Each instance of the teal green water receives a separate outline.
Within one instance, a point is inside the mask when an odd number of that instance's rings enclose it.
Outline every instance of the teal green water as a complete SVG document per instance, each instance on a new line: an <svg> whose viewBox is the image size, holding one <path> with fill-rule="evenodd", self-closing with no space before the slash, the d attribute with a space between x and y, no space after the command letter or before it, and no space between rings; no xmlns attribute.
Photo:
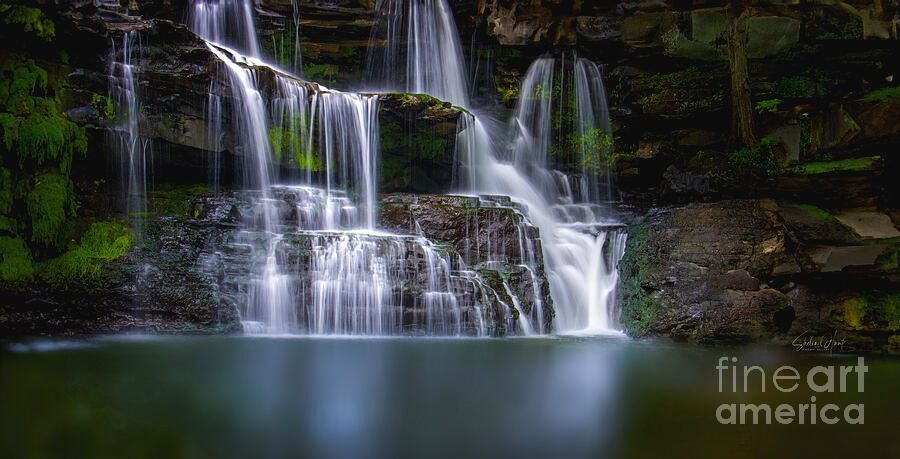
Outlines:
<svg viewBox="0 0 900 459"><path fill-rule="evenodd" d="M706 348L612 338L510 339L503 340L220 338L129 338L83 341L11 343L0 352L0 457L111 457L122 458L239 457L390 458L421 457L539 457L558 458L653 457L900 457L897 419L900 406L900 359L866 357L865 392L856 393L855 379L847 394L812 394L804 386L789 395L755 389L751 394L719 393L716 366L719 356L737 356L740 364L759 365L771 373L780 365L793 365L803 372L815 365L854 365L857 356L798 353L789 348ZM809 395L816 395L819 403L864 403L865 425L719 425L715 408L722 403L809 403Z"/></svg>

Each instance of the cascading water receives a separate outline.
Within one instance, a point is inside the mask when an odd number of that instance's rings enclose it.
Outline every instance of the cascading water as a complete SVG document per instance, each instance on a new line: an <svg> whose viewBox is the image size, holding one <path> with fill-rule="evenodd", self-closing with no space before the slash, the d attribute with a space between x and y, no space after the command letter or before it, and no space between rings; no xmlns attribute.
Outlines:
<svg viewBox="0 0 900 459"><path fill-rule="evenodd" d="M299 0L292 0L291 3L292 10L291 17L285 19L284 30L280 33L272 35L272 50L276 60L284 67L290 70L293 75L302 75L303 66L302 64L301 41L301 21Z"/></svg>
<svg viewBox="0 0 900 459"><path fill-rule="evenodd" d="M373 46L374 51L369 54L367 62L367 71L369 83L379 90L394 90L403 89L407 92L428 94L463 107L469 107L467 81L462 50L452 12L445 0L377 0L378 25L373 28L373 42L384 40L385 47ZM405 68L405 74L397 71ZM405 82L405 86L396 86Z"/></svg>
<svg viewBox="0 0 900 459"><path fill-rule="evenodd" d="M599 144L609 132L608 114L599 71L593 63L583 59L575 60L575 75L568 80L574 83L577 109L575 125L555 127L579 138L582 175L578 180L577 192L572 189L570 176L551 169L554 127L551 122L555 88L566 84L564 78L554 85L555 62L551 59L539 59L531 68L523 83L522 94L514 121L514 140L512 152L497 151L491 140L504 137L498 132L489 132L487 125L474 115L461 116L457 146L458 165L454 175L458 185L466 192L506 194L524 204L530 220L541 229L545 260L557 311L555 325L558 332L604 332L614 329L614 294L617 278L616 265L624 248L625 233L610 228L592 201L597 199L595 173L586 169L604 152L593 145L587 146L580 139L597 137ZM377 4L379 24L373 31L372 48L377 50L383 39L387 46L369 55L368 74L377 87L391 87L390 82L399 81L393 73L406 58L406 89L426 93L469 108L463 56L457 32L445 0L416 0L408 2L382 0ZM406 32L405 56L400 44ZM528 318L520 314L523 329ZM613 198L608 187L606 199ZM564 100L557 96L561 108Z"/></svg>
<svg viewBox="0 0 900 459"><path fill-rule="evenodd" d="M205 40L229 47L244 55L252 57L259 57L260 53L254 19L254 0L192 0L188 21L191 28L196 34Z"/></svg>
<svg viewBox="0 0 900 459"><path fill-rule="evenodd" d="M513 126L516 136L509 152L492 152L491 136L475 117L465 121L460 130L464 139L458 143L461 169L476 172L465 184L480 192L507 194L527 205L529 219L541 229L545 261L557 312L555 327L558 332L574 332L597 333L612 330L615 325L614 294L618 279L616 265L624 252L625 234L614 220L606 218L609 209L590 200L598 195L586 192L591 179L577 178L579 185L574 191L568 175L551 169L554 145L572 144L571 136L606 134L603 124L596 122L606 113L596 114L589 96L582 93L575 96L578 109L575 126L567 129L554 129L553 118L557 106L554 102L555 89L562 85L554 82L556 62L552 59L538 59L530 68L524 80ZM576 154L599 154L595 145L586 148L582 142L574 142ZM510 158L508 162L497 160L505 155ZM559 132L564 132L567 138L558 139Z"/></svg>
<svg viewBox="0 0 900 459"><path fill-rule="evenodd" d="M285 75L254 58L247 57L217 41L251 48L251 41L240 32L237 40L222 31L230 24L252 24L252 20L235 21L230 14L249 10L231 5L210 5L201 0L193 5L192 25L207 39L210 51L218 57L227 76L234 129L234 150L242 158L246 205L242 213L243 229L235 234L218 257L230 260L228 266L241 266L240 258L249 259L248 281L235 283L244 299L241 311L246 331L259 333L366 334L488 335L515 327L507 322L514 296L507 302L475 272L421 235L397 235L376 231L378 135L378 96L335 91ZM210 97L209 115L221 116L224 101ZM275 185L282 170L303 185ZM264 94L258 82L259 71L275 77ZM221 121L211 120L212 132L221 128ZM225 15L212 19L203 15Z"/></svg>
<svg viewBox="0 0 900 459"><path fill-rule="evenodd" d="M152 161L152 152L150 140L140 137L140 121L141 111L135 65L141 54L140 35L136 30L122 34L121 48L117 48L113 40L109 71L109 97L117 111L114 130L115 139L120 156L119 161L120 173L126 212L130 214L139 214L147 210L147 197Z"/></svg>
<svg viewBox="0 0 900 459"><path fill-rule="evenodd" d="M208 44L210 51L219 58L228 73L233 99L241 102L235 105L235 132L241 133L236 140L236 149L240 150L244 159L243 176L245 186L259 190L260 195L259 204L262 210L252 231L241 232L242 239L251 241L262 237L266 242L265 254L261 277L255 280L249 295L250 300L245 317L253 330L277 333L288 331L287 326L291 321L291 304L288 294L287 278L279 271L276 252L282 237L276 231L276 221L274 203L269 195L273 173L271 149L267 135L268 127L264 100L256 85L254 70L241 65L233 59L241 59L236 53L222 49L213 44ZM250 61L240 61L246 65Z"/></svg>

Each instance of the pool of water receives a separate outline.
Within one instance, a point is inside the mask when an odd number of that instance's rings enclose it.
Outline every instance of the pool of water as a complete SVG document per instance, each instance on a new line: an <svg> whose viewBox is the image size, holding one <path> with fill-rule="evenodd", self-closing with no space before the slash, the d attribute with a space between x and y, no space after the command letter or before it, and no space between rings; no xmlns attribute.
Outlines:
<svg viewBox="0 0 900 459"><path fill-rule="evenodd" d="M728 387L730 373L715 370L721 356L737 357L739 365L758 365L770 374L781 365L792 365L802 373L817 365L856 365L858 356L821 353L799 353L790 348L709 348L617 338L457 339L168 338L129 337L70 341L36 341L0 344L0 457L156 457L313 457L317 458L500 457L596 458L605 457L760 457L763 451L774 457L900 457L897 417L900 406L900 359L867 356L864 392L856 392L856 377L851 375L847 393L812 393L805 384L791 394L774 391L769 378L764 393L752 378L749 393L719 392L720 373ZM864 425L826 424L721 425L715 417L721 403L807 404L814 394L819 404L864 404Z"/></svg>

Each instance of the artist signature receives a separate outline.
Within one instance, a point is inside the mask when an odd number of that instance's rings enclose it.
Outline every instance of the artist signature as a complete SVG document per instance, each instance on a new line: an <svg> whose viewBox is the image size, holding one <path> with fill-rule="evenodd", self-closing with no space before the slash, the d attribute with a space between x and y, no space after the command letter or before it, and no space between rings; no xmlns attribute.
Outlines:
<svg viewBox="0 0 900 459"><path fill-rule="evenodd" d="M836 330L830 335L810 335L808 331L805 331L795 338L791 343L795 350L799 352L827 352L831 353L836 352L851 352L856 349L849 345L846 337L839 339Z"/></svg>

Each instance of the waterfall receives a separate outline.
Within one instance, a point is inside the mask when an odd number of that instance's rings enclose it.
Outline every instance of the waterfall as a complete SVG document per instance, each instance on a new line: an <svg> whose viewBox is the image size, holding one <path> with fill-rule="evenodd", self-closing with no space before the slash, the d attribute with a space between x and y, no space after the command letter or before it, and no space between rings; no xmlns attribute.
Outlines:
<svg viewBox="0 0 900 459"><path fill-rule="evenodd" d="M256 58L245 56L221 43L249 46L245 36L239 34L240 41L221 31L229 24L252 24L252 20L235 21L232 11L250 11L194 2L192 24L221 63L230 91L226 101L217 82L211 86L208 115L222 117L223 105L230 104L233 116L235 153L243 158L242 226L215 255L234 269L249 263L245 276L228 280L225 284L243 298L240 310L245 332L374 335L414 334L487 336L516 328L505 320L510 316L510 301L519 309L518 300L505 283L507 302L459 258L422 236L390 234L377 230L378 96L335 91L282 74ZM220 141L221 120L210 120L210 133ZM262 87L258 80L262 71L272 76L272 84ZM299 183L281 184L283 174Z"/></svg>
<svg viewBox="0 0 900 459"><path fill-rule="evenodd" d="M263 232L266 248L266 254L261 277L254 282L245 318L257 331L261 324L266 332L278 333L288 331L288 325L292 322L291 306L286 277L279 270L277 251L283 237L276 232L276 219L274 203L270 196L271 182L273 175L272 154L268 136L268 124L264 99L257 88L254 68L246 68L234 60L241 57L234 52L209 43L208 47L224 66L229 77L233 100L241 102L234 104L235 132L241 132L235 142L243 157L244 166L242 170L244 187L257 189L262 197L259 201L262 211L255 230ZM245 232L241 235L249 240L258 237L254 232Z"/></svg>
<svg viewBox="0 0 900 459"><path fill-rule="evenodd" d="M577 133L581 139L595 139L598 132L611 138L612 132L606 93L601 72L596 64L587 59L577 58L574 63L574 88L577 116L575 120ZM610 166L611 142L594 146L601 150L592 152L606 159L600 165L603 170L591 170L592 164L591 152L587 142L581 142L580 155L579 159L582 165L581 184L581 196L586 200L606 199L610 201L615 200L615 188L613 182L614 175Z"/></svg>
<svg viewBox="0 0 900 459"><path fill-rule="evenodd" d="M377 210L376 180L377 176L376 162L378 154L377 96L370 96L333 92L321 94L319 99L320 109L320 146L324 151L324 160L328 168L326 186L329 191L340 183L350 183L357 184L360 201L363 206L363 229L374 230ZM333 163L343 165L335 171L330 167Z"/></svg>
<svg viewBox="0 0 900 459"><path fill-rule="evenodd" d="M207 122L206 131L206 144L210 152L207 160L208 182L212 190L219 192L223 189L222 178L223 161L222 154L224 147L224 130L222 125L223 115L223 96L219 93L223 90L220 83L214 78L210 83L205 114Z"/></svg>
<svg viewBox="0 0 900 459"><path fill-rule="evenodd" d="M455 178L463 190L483 195L479 205L507 207L521 213L515 241L519 254L510 255L509 237L489 234L476 240L476 269L466 266L471 254L457 255L417 234L390 234L377 228L378 114L380 96L336 91L283 74L258 57L251 2L192 2L191 24L220 62L226 80L211 85L208 113L212 118L231 112L234 125L233 153L242 158L241 229L230 238L218 256L250 265L245 276L228 281L242 298L241 315L247 332L376 335L411 334L446 335L485 335L517 330L525 334L549 332L539 270L545 271L556 306L555 332L606 331L615 327L614 293L625 236L602 204L597 168L609 153L583 141L560 153L567 140L609 135L609 123L599 68L588 60L539 58L526 75L511 130L475 109L459 116ZM446 0L378 1L380 25L372 39L387 39L387 47L369 55L369 76L385 87L402 80L407 91L427 93L468 108L469 102L462 50ZM512 263L521 275L516 284L496 271ZM221 120L210 120L210 134L220 144ZM573 113L570 124L553 121L562 109ZM527 305L517 291L522 287L533 296ZM526 221L540 228L540 241L528 229ZM611 198L611 182L607 180L606 199ZM406 69L402 78L392 75L398 69ZM510 201L488 195L507 195ZM499 146L506 137L513 142Z"/></svg>
<svg viewBox="0 0 900 459"><path fill-rule="evenodd" d="M188 15L190 28L199 36L204 39L221 45L230 47L244 55L252 57L259 57L260 53L254 18L254 0L192 0Z"/></svg>
<svg viewBox="0 0 900 459"><path fill-rule="evenodd" d="M504 137L474 115L464 114L460 120L455 177L465 192L507 194L526 206L529 219L541 229L545 261L557 310L556 330L560 332L603 332L612 330L615 324L614 292L618 277L616 266L623 250L625 235L593 202L600 194L593 191L596 173L586 169L603 151L593 145L587 146L584 138L597 139L598 145L609 133L608 114L599 69L587 60L579 59L574 61L575 75L566 81L566 71L561 72L558 82L554 80L556 61L548 58L536 60L523 81L521 96L514 120L512 157L494 147L492 140ZM373 31L367 72L371 83L380 89L391 88L391 83L401 80L396 73L405 59L405 81L407 91L426 93L464 107L469 107L464 61L456 27L446 0L380 0L376 6L378 25ZM577 117L572 125L554 127L557 131L576 136L575 143L581 146L579 161L582 171L575 193L571 187L572 176L552 169L554 94L560 109L565 109L565 99L556 93L574 82ZM528 317L520 313L522 329L531 329ZM405 37L405 55L401 43Z"/></svg>
<svg viewBox="0 0 900 459"><path fill-rule="evenodd" d="M137 85L136 64L141 52L140 35L136 30L122 34L121 49L117 49L113 40L109 71L109 98L116 109L114 122L115 150L119 152L120 177L123 189L122 194L125 198L125 209L128 214L139 214L147 211L147 198L149 177L152 169L152 152L150 140L140 137L140 126L141 108Z"/></svg>
<svg viewBox="0 0 900 459"><path fill-rule="evenodd" d="M387 43L383 48L373 46L367 60L367 73L370 85L379 90L403 90L407 92L428 94L464 107L469 107L467 80L462 50L452 12L445 0L378 0L376 5L377 25L373 29L371 43ZM398 69L405 69L405 74L398 73ZM405 86L396 86L405 80Z"/></svg>

